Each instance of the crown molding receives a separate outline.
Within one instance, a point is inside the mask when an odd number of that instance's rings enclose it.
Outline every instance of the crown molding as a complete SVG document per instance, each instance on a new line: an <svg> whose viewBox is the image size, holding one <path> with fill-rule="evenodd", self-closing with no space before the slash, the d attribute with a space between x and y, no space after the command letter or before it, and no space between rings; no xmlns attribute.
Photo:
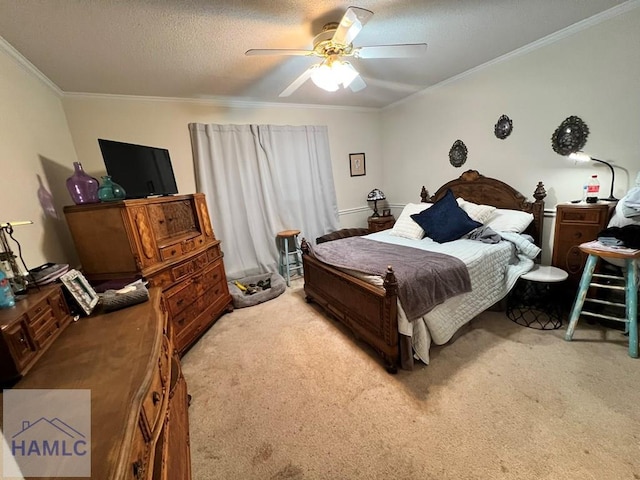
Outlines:
<svg viewBox="0 0 640 480"><path fill-rule="evenodd" d="M42 82L47 87L53 91L57 96L62 97L64 92L30 62L2 37L0 35L0 50L4 51L7 55L11 58L24 70Z"/></svg>
<svg viewBox="0 0 640 480"><path fill-rule="evenodd" d="M62 92L63 98L78 98L95 99L141 101L172 103L189 103L224 107L231 108L247 108L251 109L262 108L310 109L335 110L370 113L373 112L379 112L381 108L331 105L264 102L254 101L231 97L212 97L200 98L178 97L141 96L129 95L105 94L75 92Z"/></svg>
<svg viewBox="0 0 640 480"><path fill-rule="evenodd" d="M549 35L513 51L501 56L433 85L380 109L384 111L412 102L436 89L456 82L460 80L492 66L529 53L543 47L550 45L570 36L640 7L640 0L630 0Z"/></svg>

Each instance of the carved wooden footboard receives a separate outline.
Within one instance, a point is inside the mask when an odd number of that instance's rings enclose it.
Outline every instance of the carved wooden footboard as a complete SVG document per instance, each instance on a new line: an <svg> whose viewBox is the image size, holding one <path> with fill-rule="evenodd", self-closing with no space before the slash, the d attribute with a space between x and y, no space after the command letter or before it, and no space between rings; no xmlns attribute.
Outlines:
<svg viewBox="0 0 640 480"><path fill-rule="evenodd" d="M397 282L393 271L390 267L385 275L383 287L376 286L351 276L316 259L304 238L302 244L306 300L316 302L326 311L352 330L353 333L374 348L383 358L388 371L395 372L400 362L400 351L397 318Z"/></svg>
<svg viewBox="0 0 640 480"><path fill-rule="evenodd" d="M410 338L398 333L398 290L396 278L391 267L387 271L382 287L373 285L318 260L315 256L307 240L303 239L302 243L305 289L308 301L313 301L346 326L358 337L375 349L382 357L389 372L396 373L398 365L406 369L411 369L413 365L413 354ZM499 180L483 176L474 170L468 170L457 179L449 182L438 189L431 198L423 186L421 194L422 202L434 202L443 196L449 188L454 194L474 203L490 205L505 209L522 210L533 214L534 219L527 232L531 234L536 244L541 246L544 199L546 195L542 181L538 183L533 195L536 202L530 202L514 188Z"/></svg>

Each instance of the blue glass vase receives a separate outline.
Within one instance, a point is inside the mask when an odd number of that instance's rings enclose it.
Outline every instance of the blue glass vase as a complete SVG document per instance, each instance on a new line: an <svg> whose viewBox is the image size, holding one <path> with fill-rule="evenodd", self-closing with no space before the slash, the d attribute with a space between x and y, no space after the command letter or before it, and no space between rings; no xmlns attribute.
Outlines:
<svg viewBox="0 0 640 480"><path fill-rule="evenodd" d="M125 199L126 195L124 188L112 180L111 176L107 175L102 177L102 183L98 190L98 196L100 201L105 202L123 200Z"/></svg>

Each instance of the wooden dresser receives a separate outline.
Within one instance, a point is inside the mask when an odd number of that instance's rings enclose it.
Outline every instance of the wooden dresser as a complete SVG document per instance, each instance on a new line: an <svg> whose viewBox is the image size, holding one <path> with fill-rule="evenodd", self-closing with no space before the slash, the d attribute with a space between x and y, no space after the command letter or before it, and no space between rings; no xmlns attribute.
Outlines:
<svg viewBox="0 0 640 480"><path fill-rule="evenodd" d="M68 326L72 319L63 297L60 285L50 285L28 291L25 297L17 301L15 307L0 310L0 386L10 385L28 372L38 359L52 344L64 329Z"/></svg>
<svg viewBox="0 0 640 480"><path fill-rule="evenodd" d="M24 378L15 385L13 389L91 389L91 478L109 480L188 480L191 476L187 389L173 341L173 334L160 288L150 289L150 301L106 314L93 314L71 324Z"/></svg>
<svg viewBox="0 0 640 480"><path fill-rule="evenodd" d="M595 240L597 236L607 225L615 207L615 202L601 202L594 204L559 204L556 208L555 228L552 259L552 265L568 272L568 278L567 287L571 289L571 296L575 295L587 257L578 247L582 243Z"/></svg>
<svg viewBox="0 0 640 480"><path fill-rule="evenodd" d="M104 280L143 277L149 281L151 286L158 286L165 292L170 321L174 324L177 350L182 354L223 314L233 309L225 273L220 242L215 236L209 217L204 193L130 200L64 207L64 211L82 266L85 277L94 284Z"/></svg>

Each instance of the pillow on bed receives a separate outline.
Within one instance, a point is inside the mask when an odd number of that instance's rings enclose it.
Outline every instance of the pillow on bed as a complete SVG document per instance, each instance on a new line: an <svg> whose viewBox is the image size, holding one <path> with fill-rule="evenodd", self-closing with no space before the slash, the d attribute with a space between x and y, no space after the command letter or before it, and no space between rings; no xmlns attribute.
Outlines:
<svg viewBox="0 0 640 480"><path fill-rule="evenodd" d="M472 230L481 226L483 224L470 218L468 214L459 206L451 190L448 190L444 197L434 203L432 207L420 213L411 215L411 216L422 228L427 236L439 243L444 243L458 239Z"/></svg>
<svg viewBox="0 0 640 480"><path fill-rule="evenodd" d="M534 219L533 214L526 212L516 210L502 209L496 209L485 225L497 232L502 231L520 233L524 232Z"/></svg>
<svg viewBox="0 0 640 480"><path fill-rule="evenodd" d="M461 196L457 200L458 205L468 214L470 218L480 223L485 224L492 215L496 209L496 207L482 204L478 204L464 200Z"/></svg>
<svg viewBox="0 0 640 480"><path fill-rule="evenodd" d="M409 203L404 208L399 217L392 228L389 232L392 235L412 239L421 239L424 237L425 233L421 226L416 223L411 217L411 215L419 213L432 206L434 204L428 203L418 203L420 204Z"/></svg>

